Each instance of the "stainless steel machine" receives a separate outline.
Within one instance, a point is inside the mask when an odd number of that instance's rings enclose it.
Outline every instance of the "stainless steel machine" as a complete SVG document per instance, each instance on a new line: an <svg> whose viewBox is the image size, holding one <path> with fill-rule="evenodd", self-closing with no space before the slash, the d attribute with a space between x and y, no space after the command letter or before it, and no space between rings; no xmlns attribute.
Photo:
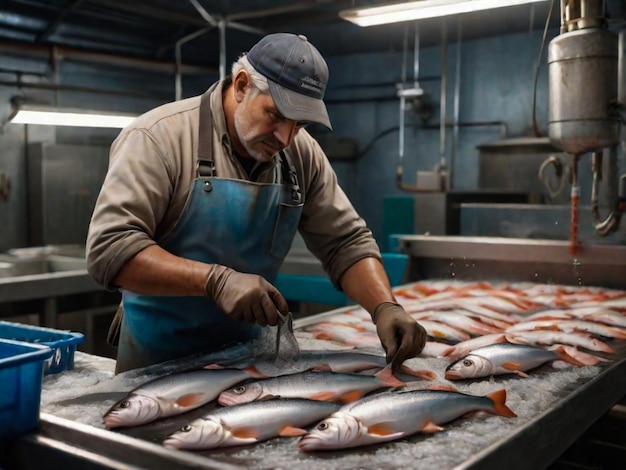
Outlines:
<svg viewBox="0 0 626 470"><path fill-rule="evenodd" d="M604 0L561 0L561 23L560 34L549 44L549 135L552 142L571 156L571 220L570 251L575 253L577 245L579 195L578 164L582 156L591 152L591 164L593 168L593 189L591 203L596 233L603 237L617 230L623 213L626 209L626 173L618 176L617 159L623 111L626 97L624 51L625 31L617 34L609 30ZM601 179L606 181L610 212L603 220L600 216L598 206L598 184ZM609 157L608 174L602 176L602 160L604 153Z"/></svg>

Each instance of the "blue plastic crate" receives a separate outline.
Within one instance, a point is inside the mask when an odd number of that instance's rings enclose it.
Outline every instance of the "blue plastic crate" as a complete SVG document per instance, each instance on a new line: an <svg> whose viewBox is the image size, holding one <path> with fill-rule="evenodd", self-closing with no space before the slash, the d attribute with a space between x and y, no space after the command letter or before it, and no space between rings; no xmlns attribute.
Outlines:
<svg viewBox="0 0 626 470"><path fill-rule="evenodd" d="M0 338L0 439L17 436L37 427L39 420L39 415L44 366L44 362L51 357L53 352L48 346L9 340Z"/></svg>
<svg viewBox="0 0 626 470"><path fill-rule="evenodd" d="M0 321L0 338L46 345L53 350L53 356L45 363L44 372L47 375L73 369L74 365L74 354L76 350L76 345L84 341L84 334L58 330L50 328L27 325L3 321Z"/></svg>

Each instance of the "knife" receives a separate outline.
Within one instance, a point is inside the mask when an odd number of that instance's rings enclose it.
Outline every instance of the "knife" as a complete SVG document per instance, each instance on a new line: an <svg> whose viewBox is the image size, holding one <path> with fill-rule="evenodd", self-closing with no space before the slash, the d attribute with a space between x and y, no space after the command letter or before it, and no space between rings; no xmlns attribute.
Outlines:
<svg viewBox="0 0 626 470"><path fill-rule="evenodd" d="M289 343L290 347L288 354L296 356L299 354L299 347L296 339L293 333L293 316L290 311L286 316L277 311L278 317L279 319L277 325L275 352L275 359L279 359L281 340L281 336L284 336Z"/></svg>

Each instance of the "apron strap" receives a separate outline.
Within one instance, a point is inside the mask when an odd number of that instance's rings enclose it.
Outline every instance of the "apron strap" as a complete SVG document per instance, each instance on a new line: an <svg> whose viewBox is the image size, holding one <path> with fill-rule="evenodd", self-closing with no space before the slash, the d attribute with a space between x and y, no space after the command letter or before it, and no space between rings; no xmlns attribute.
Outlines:
<svg viewBox="0 0 626 470"><path fill-rule="evenodd" d="M200 112L199 126L198 147L197 172L199 177L211 177L215 176L215 165L212 157L213 151L213 126L212 115L210 105L210 97L214 87L212 87L202 95L199 112Z"/></svg>
<svg viewBox="0 0 626 470"><path fill-rule="evenodd" d="M198 177L216 177L216 172L215 165L212 157L213 153L213 123L210 102L210 97L214 87L212 87L201 96L200 111L198 146L197 171ZM280 151L282 178L283 184L290 184L292 187L292 201L298 204L302 202L302 193L299 184L295 168L291 160L284 151Z"/></svg>
<svg viewBox="0 0 626 470"><path fill-rule="evenodd" d="M291 196L293 202L298 204L302 202L302 195L298 180L296 171L294 166L291 160L282 149L279 154L281 162L282 180L283 184L290 184L292 187L292 192Z"/></svg>

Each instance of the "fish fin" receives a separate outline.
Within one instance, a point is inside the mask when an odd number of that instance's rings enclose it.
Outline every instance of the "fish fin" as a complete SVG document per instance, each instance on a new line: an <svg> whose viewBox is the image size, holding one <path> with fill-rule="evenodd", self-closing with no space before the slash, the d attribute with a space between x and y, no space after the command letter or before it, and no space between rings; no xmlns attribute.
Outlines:
<svg viewBox="0 0 626 470"><path fill-rule="evenodd" d="M203 367L203 369L214 370L225 369L225 367L219 364L215 363L211 364L209 364Z"/></svg>
<svg viewBox="0 0 626 470"><path fill-rule="evenodd" d="M294 437L301 436L307 433L307 430L300 428L299 428L292 426L284 426L279 432L279 436L286 437Z"/></svg>
<svg viewBox="0 0 626 470"><path fill-rule="evenodd" d="M256 366L252 365L242 369L246 374L254 378L267 378L267 375L264 374L259 371Z"/></svg>
<svg viewBox="0 0 626 470"><path fill-rule="evenodd" d="M406 383L398 379L393 373L393 371L390 366L386 366L381 370L374 375L386 386L391 387L401 387L406 385Z"/></svg>
<svg viewBox="0 0 626 470"><path fill-rule="evenodd" d="M444 391L460 392L459 391L459 389L451 385L443 384L437 384L430 386L426 387L427 390Z"/></svg>
<svg viewBox="0 0 626 470"><path fill-rule="evenodd" d="M319 392L312 395L308 397L313 400L324 401L333 401L337 399L337 394L333 392L327 391L322 391L324 392Z"/></svg>
<svg viewBox="0 0 626 470"><path fill-rule="evenodd" d="M314 369L311 370L317 371L321 371L328 372L332 371L332 369L329 364L325 363L324 364L320 364L312 368Z"/></svg>
<svg viewBox="0 0 626 470"><path fill-rule="evenodd" d="M313 337L316 339L325 340L329 340L333 338L332 335L326 332L323 331L313 332Z"/></svg>
<svg viewBox="0 0 626 470"><path fill-rule="evenodd" d="M259 431L253 428L247 428L239 428L231 430L232 436L241 439L257 439L261 433Z"/></svg>
<svg viewBox="0 0 626 470"><path fill-rule="evenodd" d="M453 354L455 352L456 348L455 346L450 346L442 352L441 356L444 357L446 357Z"/></svg>
<svg viewBox="0 0 626 470"><path fill-rule="evenodd" d="M444 428L429 420L422 426L421 432L426 433L434 433L439 432L444 430Z"/></svg>
<svg viewBox="0 0 626 470"><path fill-rule="evenodd" d="M486 396L493 401L494 405L495 412L497 415L509 417L518 417L506 404L506 389L502 389L492 392Z"/></svg>
<svg viewBox="0 0 626 470"><path fill-rule="evenodd" d="M569 354L566 350L562 345L560 345L553 349L555 353L559 356L559 358L571 364L573 364L579 366L583 366L584 364L576 358Z"/></svg>
<svg viewBox="0 0 626 470"><path fill-rule="evenodd" d="M418 370L412 369L405 365L400 365L400 371L409 375L421 378L425 380L434 380L437 376L435 372L428 370Z"/></svg>
<svg viewBox="0 0 626 470"><path fill-rule="evenodd" d="M508 371L512 372L519 371L521 364L518 362L509 361L502 364L502 367Z"/></svg>
<svg viewBox="0 0 626 470"><path fill-rule="evenodd" d="M281 396L280 395L266 394L256 399L255 401L265 401L277 399L281 398Z"/></svg>
<svg viewBox="0 0 626 470"><path fill-rule="evenodd" d="M345 404L350 403L358 400L363 397L363 392L359 390L354 390L342 394L335 400Z"/></svg>
<svg viewBox="0 0 626 470"><path fill-rule="evenodd" d="M176 405L182 407L186 408L198 405L203 403L203 398L207 395L200 393L190 393L180 397L175 401Z"/></svg>
<svg viewBox="0 0 626 470"><path fill-rule="evenodd" d="M529 376L528 374L522 371L517 370L513 371L510 371L519 377L526 378L530 377Z"/></svg>
<svg viewBox="0 0 626 470"><path fill-rule="evenodd" d="M368 434L377 436L386 437L400 437L404 434L401 432L397 432L393 429L391 427L390 423L376 423L368 427Z"/></svg>

